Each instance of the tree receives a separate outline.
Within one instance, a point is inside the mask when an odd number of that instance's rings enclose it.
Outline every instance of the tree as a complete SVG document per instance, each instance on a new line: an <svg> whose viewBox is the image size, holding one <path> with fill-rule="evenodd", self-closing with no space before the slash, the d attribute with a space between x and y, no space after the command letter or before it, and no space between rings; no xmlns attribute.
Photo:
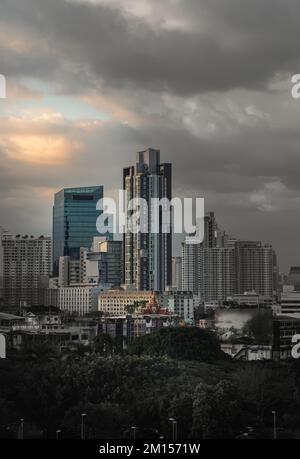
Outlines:
<svg viewBox="0 0 300 459"><path fill-rule="evenodd" d="M59 349L51 343L47 341L40 343L34 343L24 348L24 350L20 353L22 358L26 360L30 360L44 362L56 361L59 357Z"/></svg>
<svg viewBox="0 0 300 459"><path fill-rule="evenodd" d="M138 309L145 306L146 302L147 301L134 301L132 305L127 305L125 308L127 313L130 314L134 314L136 311Z"/></svg>
<svg viewBox="0 0 300 459"><path fill-rule="evenodd" d="M220 345L216 336L213 332L194 327L184 328L186 327L176 328L170 327L161 329L157 332L137 338L133 343L131 343L128 349L129 354L144 355L148 355L157 357L162 356L167 356L174 359L183 360L193 360L209 362L220 360L224 360L228 357L220 350Z"/></svg>
<svg viewBox="0 0 300 459"><path fill-rule="evenodd" d="M283 416L287 412L292 412L295 406L294 394L295 392L295 374L285 366L264 362L258 362L255 364L248 363L239 367L233 376L239 389L241 400L243 401L242 408L245 414L244 417L249 425L254 425L260 430L266 425L272 426L272 420L271 411L276 410L279 416Z"/></svg>
<svg viewBox="0 0 300 459"><path fill-rule="evenodd" d="M279 429L284 428L281 435L288 435L286 428L295 432L300 426L298 391L300 378L299 362L232 362L225 359L213 334L192 328L165 330L148 337L142 348L148 347L148 355L117 355L113 352L105 356L94 353L78 357L77 353L71 353L67 359L36 359L31 353L25 358L20 359L21 353L0 360L0 436L5 438L15 436L21 418L26 419L26 437L40 438L42 430L45 438L53 438L57 429L62 429L62 438L78 438L80 431L81 414L86 413L85 423L87 436L94 438L132 437L131 425L139 428L137 435L144 438L171 437L170 416L178 420L178 438L235 438L241 429L252 426L258 438L267 438L272 432L272 410L276 410Z"/></svg>
<svg viewBox="0 0 300 459"><path fill-rule="evenodd" d="M94 343L95 347L95 351L101 355L106 357L112 354L113 352L114 345L113 344L113 340L110 336L110 335L103 333L101 333L96 336Z"/></svg>
<svg viewBox="0 0 300 459"><path fill-rule="evenodd" d="M216 386L212 386L202 383L197 386L195 390L193 409L192 437L204 439L232 438L238 430L240 426L239 421L239 402L237 398L238 390L231 382L224 380L219 382Z"/></svg>

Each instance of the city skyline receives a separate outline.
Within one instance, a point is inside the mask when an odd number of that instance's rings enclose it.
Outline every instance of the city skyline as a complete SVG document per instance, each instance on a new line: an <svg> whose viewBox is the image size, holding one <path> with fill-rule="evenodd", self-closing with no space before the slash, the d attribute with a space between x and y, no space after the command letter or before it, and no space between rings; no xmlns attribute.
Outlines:
<svg viewBox="0 0 300 459"><path fill-rule="evenodd" d="M300 439L300 181L300 89L300 0L0 0L0 439L27 440L13 443L34 455L53 439L54 450L61 449L62 440L94 452L133 456L141 454L199 454L207 440ZM235 442L239 456L243 443Z"/></svg>
<svg viewBox="0 0 300 459"><path fill-rule="evenodd" d="M186 234L182 232L182 235L172 234L173 243L172 246L172 257L182 257L182 253L181 246L186 238ZM102 184L97 187L87 186L81 185L83 186L76 187L64 188L54 193L52 201L52 211L51 216L53 220L53 200L57 194L58 195L64 191L67 190L67 191L84 189L88 190L92 188L101 188L103 191L105 188ZM242 234L239 238L237 234L233 234L222 226L221 225L219 229L220 233L226 230L227 236L237 240L259 240L252 237L244 238ZM280 260L278 266L280 272L287 274L291 267L300 264L287 264L285 270L281 269ZM53 239L53 221L51 221L51 227L50 231L43 232L43 236L50 237ZM16 235L17 233L9 230L2 223L1 229L2 227L3 234L7 233L12 235ZM36 237L41 233L33 228L33 231L28 233L32 237ZM123 236L117 233L113 237L118 241L122 240ZM205 215L209 215L216 212L211 212L211 208L209 211L205 208ZM101 234L97 233L96 222L95 224L95 235L101 236ZM27 234L26 231L22 231L18 233L23 236ZM95 208L94 214L97 214L96 207ZM264 243L269 243L269 241L261 241ZM81 244L82 248L85 244ZM103 196L107 197L104 193ZM110 196L116 196L114 194ZM276 253L277 251L275 246Z"/></svg>
<svg viewBox="0 0 300 459"><path fill-rule="evenodd" d="M172 257L182 257L182 252L181 245L185 240L186 236L183 232L182 236L177 234L172 234L173 243L172 246ZM55 201L56 196L66 191L71 191L73 190L77 192L84 189L88 191L92 188L102 188L103 197L107 197L104 192L105 186L101 185L97 187L91 185L83 186L76 187L64 188L54 193L53 198ZM252 237L246 238L242 236L240 237L236 234L234 235L226 229L227 237L231 237L237 240L256 240ZM294 264L287 264L286 269L281 269L280 260L279 258L279 272L284 272L286 275L293 265ZM17 234L16 232L10 231L5 228L5 224L1 227L4 232L12 234ZM215 213L210 210L205 209L205 215L210 215ZM114 237L118 240L122 240L122 236L119 234L115 234ZM49 233L45 232L46 236L53 236L52 232L54 228L52 228ZM220 226L219 229L220 234L225 231L224 227ZM160 154L160 150L154 150L150 148L147 150L142 151L144 152L148 151L158 151ZM95 222L95 237L96 233L100 236L102 235L97 233L96 224ZM38 234L36 230L31 233L35 236ZM98 213L95 206L94 214ZM27 231L24 231L20 234L25 235ZM122 170L125 171L129 169L127 167ZM261 241L264 243L269 243L269 241ZM138 152L137 155L140 155L142 152ZM53 220L50 225L53 227ZM112 194L111 196L116 196L116 194ZM276 247L275 248L276 253L278 253ZM53 219L53 212L51 215ZM53 210L53 201L52 204ZM82 246L85 244L81 244Z"/></svg>
<svg viewBox="0 0 300 459"><path fill-rule="evenodd" d="M297 175L300 141L298 125L300 103L291 96L291 76L299 72L300 56L297 46L299 6L294 1L266 0L263 6L257 0L246 6L231 0L221 5L207 0L167 1L148 0L123 2L119 0L43 0L5 1L1 4L1 46L0 71L7 79L7 100L0 99L1 127L0 156L1 224L14 233L50 234L52 195L61 188L100 183L104 185L108 195L114 195L120 186L122 169L132 162L132 154L149 146L161 149L162 155L174 165L174 196L205 197L207 211L215 211L222 226L239 238L261 240L271 243L277 249L281 270L287 271L291 265L298 265L300 257L298 246L300 194Z"/></svg>

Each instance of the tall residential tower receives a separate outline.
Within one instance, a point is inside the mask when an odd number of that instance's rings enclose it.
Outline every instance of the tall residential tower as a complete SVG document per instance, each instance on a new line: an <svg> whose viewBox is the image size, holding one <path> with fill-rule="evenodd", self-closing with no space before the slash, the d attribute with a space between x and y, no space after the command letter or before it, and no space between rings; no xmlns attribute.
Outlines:
<svg viewBox="0 0 300 459"><path fill-rule="evenodd" d="M162 218L160 213L159 220L159 231L155 234L150 232L146 233L140 232L136 234L128 231L124 236L124 284L138 290L148 290L163 291L166 287L172 283L172 239L171 232L165 234L162 229ZM128 201L141 198L145 199L148 205L148 222L153 221L151 205L151 199L154 198L171 200L172 190L171 164L160 164L160 150L148 149L137 154L137 161L135 165L124 169L123 176L123 187L127 194ZM131 212L127 211L127 218L131 218Z"/></svg>
<svg viewBox="0 0 300 459"><path fill-rule="evenodd" d="M2 239L3 263L3 296L5 311L9 310L14 311L22 305L34 306L44 304L45 294L48 285L51 272L51 238L42 236L37 238L32 236L16 236L4 235Z"/></svg>
<svg viewBox="0 0 300 459"><path fill-rule="evenodd" d="M205 235L203 243L192 245L186 242L182 244L182 275L183 289L191 291L195 294L200 294L204 302L216 301L221 302L226 300L229 296L251 292L271 298L277 294L278 286L278 269L276 255L272 246L258 241L242 241L228 238L227 234L219 230L213 212L205 216Z"/></svg>

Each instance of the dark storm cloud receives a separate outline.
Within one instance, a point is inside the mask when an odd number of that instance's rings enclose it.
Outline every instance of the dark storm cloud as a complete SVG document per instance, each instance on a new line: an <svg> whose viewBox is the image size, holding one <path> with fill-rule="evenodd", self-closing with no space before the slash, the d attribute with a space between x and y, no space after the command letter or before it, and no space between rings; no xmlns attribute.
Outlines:
<svg viewBox="0 0 300 459"><path fill-rule="evenodd" d="M159 26L155 28L145 22L132 17L124 16L120 8L110 8L106 5L77 4L61 0L3 0L1 6L1 22L15 25L26 34L33 33L37 40L41 37L46 40L56 59L57 66L62 66L62 60L68 60L79 66L86 67L108 86L120 87L124 86L146 88L155 91L167 90L179 94L191 94L214 90L227 90L238 87L249 88L262 88L276 72L288 71L292 72L299 61L299 33L298 20L300 13L300 3L293 0L272 0L244 2L236 0L219 1L203 0L186 0L179 2L165 1L165 11L169 7L171 12L178 7L186 17L187 21L193 21L191 28L183 30L166 30ZM48 70L41 57L32 61L32 71ZM22 59L18 66L24 66L24 71L28 71L27 66L32 60L28 54L26 63Z"/></svg>

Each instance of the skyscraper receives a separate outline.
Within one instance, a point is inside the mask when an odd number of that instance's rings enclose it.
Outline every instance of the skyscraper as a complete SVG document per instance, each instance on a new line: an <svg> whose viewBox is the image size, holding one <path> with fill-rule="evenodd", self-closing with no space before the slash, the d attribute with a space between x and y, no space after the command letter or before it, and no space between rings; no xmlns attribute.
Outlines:
<svg viewBox="0 0 300 459"><path fill-rule="evenodd" d="M2 239L3 261L3 278L4 284L3 293L5 310L16 310L23 303L32 306L44 304L45 294L48 284L51 271L51 247L52 245L51 238L42 236L38 238L31 236L16 236L4 235Z"/></svg>
<svg viewBox="0 0 300 459"><path fill-rule="evenodd" d="M3 300L4 290L3 292L4 283L3 285L4 279L4 266L3 247L2 242L3 236L5 232L4 227L3 229L0 225L0 311L3 307Z"/></svg>
<svg viewBox="0 0 300 459"><path fill-rule="evenodd" d="M202 242L203 247L210 248L215 247L219 245L221 234L215 216L214 212L210 212L205 215L204 220L204 237L203 244Z"/></svg>
<svg viewBox="0 0 300 459"><path fill-rule="evenodd" d="M67 256L74 260L79 260L81 247L86 247L90 248L92 246L93 238L99 235L96 228L96 224L100 211L95 208L98 201L103 198L103 186L92 186L90 187L70 188L64 189L55 194L53 210L53 254L54 274L58 273L59 258L62 256Z"/></svg>
<svg viewBox="0 0 300 459"><path fill-rule="evenodd" d="M87 283L95 282L102 285L107 283L113 287L121 286L122 282L122 241L117 241L103 240L93 244L93 251L83 251L81 259L82 282Z"/></svg>
<svg viewBox="0 0 300 459"><path fill-rule="evenodd" d="M272 246L268 244L264 245L259 241L235 241L234 244L236 256L236 262L237 282L236 293L241 294L248 291L254 291L258 294L272 297L275 292L277 286L274 283L274 271L276 260Z"/></svg>
<svg viewBox="0 0 300 459"><path fill-rule="evenodd" d="M202 299L207 302L212 301L217 301L221 302L227 299L227 297L235 293L236 289L235 255L235 251L233 247L214 247L210 248L200 247L199 250L198 266L199 278L199 293L201 293Z"/></svg>
<svg viewBox="0 0 300 459"><path fill-rule="evenodd" d="M187 241L182 244L182 286L183 290L190 291L197 295L201 294L204 299L206 296L205 292L219 291L216 295L220 297L220 287L215 287L220 284L217 278L224 270L228 260L229 254L222 251L218 251L218 248L223 248L227 240L226 234L220 230L213 212L208 212L204 218L204 238L202 244L189 244ZM228 291L228 287L224 287L224 291Z"/></svg>
<svg viewBox="0 0 300 459"><path fill-rule="evenodd" d="M110 284L114 286L119 286L122 282L122 241L105 241L99 244L100 260L99 266L100 268L100 283L106 284ZM92 258L92 254L90 257Z"/></svg>
<svg viewBox="0 0 300 459"><path fill-rule="evenodd" d="M199 256L200 244L190 244L185 241L182 245L182 289L185 291L189 291L197 295L200 294L199 273Z"/></svg>
<svg viewBox="0 0 300 459"><path fill-rule="evenodd" d="M241 241L234 239L229 239L227 235L219 229L212 212L205 217L205 232L203 244L190 245L186 242L182 244L182 275L183 289L191 291L195 294L200 294L203 301L224 301L229 296L236 294L243 294L247 292L256 292L256 294L272 298L277 292L277 274L278 270L276 254L271 245L265 245L258 241Z"/></svg>
<svg viewBox="0 0 300 459"><path fill-rule="evenodd" d="M148 290L163 291L167 285L171 285L172 279L171 253L172 247L172 239L171 232L167 233L163 233L162 228L162 218L160 214L159 223L159 231L156 233L141 233L135 234L128 231L124 236L124 281L127 286L131 286L138 290ZM160 164L160 150L148 149L137 154L137 161L135 165L124 169L123 176L123 188L127 193L128 201L137 198L142 198L146 200L148 204L148 222L152 222L153 216L151 213L151 199L156 198L160 199L165 198L171 200L172 191L171 164ZM131 215L128 210L127 216L129 219Z"/></svg>
<svg viewBox="0 0 300 459"><path fill-rule="evenodd" d="M198 244L192 245L185 242L182 245L183 271L182 280L183 278L183 289L193 292L196 295L201 295L203 301L221 301L226 299L230 295L234 294L236 289L235 252L234 247L227 247L216 245L212 247L208 247L203 244Z"/></svg>
<svg viewBox="0 0 300 459"><path fill-rule="evenodd" d="M172 287L178 290L182 290L182 257L173 257L172 260Z"/></svg>

